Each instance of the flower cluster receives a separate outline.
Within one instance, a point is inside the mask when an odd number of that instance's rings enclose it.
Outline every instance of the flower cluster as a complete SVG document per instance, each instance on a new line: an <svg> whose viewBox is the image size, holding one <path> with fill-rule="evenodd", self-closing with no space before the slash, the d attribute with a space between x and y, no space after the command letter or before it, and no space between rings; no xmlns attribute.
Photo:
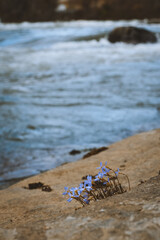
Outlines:
<svg viewBox="0 0 160 240"><path fill-rule="evenodd" d="M120 183L118 178L119 170L115 171L108 167L106 162L104 166L103 165L101 161L100 163L100 167L96 168L101 170L99 172L97 175L93 176L89 175L85 177L84 176L85 180L81 183L80 183L79 187L73 187L69 189L67 188L69 187L64 187L65 191L62 195L69 195L69 199L66 201L70 202L74 199L81 203L84 206L90 203L91 200L95 200L102 199L106 198L115 194L119 194L125 192Z"/></svg>

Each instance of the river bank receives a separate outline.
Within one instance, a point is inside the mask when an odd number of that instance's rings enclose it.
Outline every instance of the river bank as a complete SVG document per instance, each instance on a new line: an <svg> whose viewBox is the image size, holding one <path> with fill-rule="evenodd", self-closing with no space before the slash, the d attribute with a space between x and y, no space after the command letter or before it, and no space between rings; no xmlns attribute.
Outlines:
<svg viewBox="0 0 160 240"><path fill-rule="evenodd" d="M128 138L109 146L107 150L86 159L82 159L76 162L66 164L57 168L25 180L14 185L5 190L0 191L0 210L1 214L0 225L0 235L1 239L38 239L55 239L71 239L81 239L88 236L88 239L106 239L106 237L116 239L139 239L143 237L146 239L158 239L160 222L159 215L160 192L159 185L160 180L158 176L160 168L159 160L160 158L160 128L149 132L142 133ZM96 174L100 161L105 162L106 160L111 168L115 169L120 168L120 171L128 175L131 183L131 191L120 195L116 195L104 200L94 202L90 205L75 212L75 208L79 206L76 202L70 203L66 202L66 197L61 195L64 190L64 186L72 187L79 184L83 176L90 174ZM39 189L33 190L24 189L32 182L41 182L51 186L52 192L44 192ZM141 222L141 228L138 227Z"/></svg>

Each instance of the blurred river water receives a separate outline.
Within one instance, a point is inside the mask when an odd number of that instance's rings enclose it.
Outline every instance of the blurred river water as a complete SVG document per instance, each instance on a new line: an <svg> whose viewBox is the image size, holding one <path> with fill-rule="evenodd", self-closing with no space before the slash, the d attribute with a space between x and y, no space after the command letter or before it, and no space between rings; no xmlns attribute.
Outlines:
<svg viewBox="0 0 160 240"><path fill-rule="evenodd" d="M160 24L149 24L145 21L82 21L38 23L4 24L0 22L0 181L4 182L11 179L24 177L37 174L48 169L54 168L66 162L74 161L80 158L84 153L74 156L68 153L73 149L82 150L109 144L140 132L160 127ZM107 37L108 33L117 26L132 26L143 27L156 33L158 39L157 43L140 44L136 45L121 43L112 44L108 42Z"/></svg>

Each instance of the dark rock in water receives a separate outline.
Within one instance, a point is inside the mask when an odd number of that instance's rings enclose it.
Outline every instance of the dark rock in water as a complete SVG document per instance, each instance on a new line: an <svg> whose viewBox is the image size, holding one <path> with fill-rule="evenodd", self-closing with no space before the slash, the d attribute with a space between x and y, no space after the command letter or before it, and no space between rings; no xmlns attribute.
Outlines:
<svg viewBox="0 0 160 240"><path fill-rule="evenodd" d="M142 28L130 27L119 27L115 29L109 34L108 39L111 43L122 42L138 44L139 43L145 43L149 42L153 43L157 42L157 39L154 33L151 32Z"/></svg>
<svg viewBox="0 0 160 240"><path fill-rule="evenodd" d="M35 126L31 125L27 125L27 128L33 130L37 129L36 128Z"/></svg>
<svg viewBox="0 0 160 240"><path fill-rule="evenodd" d="M73 149L73 150L68 153L71 155L76 155L86 151L90 151L84 155L83 158L84 159L93 155L95 155L103 151L109 149L106 147L101 147L99 148L85 149L80 151L80 150Z"/></svg>
<svg viewBox="0 0 160 240"><path fill-rule="evenodd" d="M102 147L98 148L95 148L93 149L89 152L83 156L83 159L87 158L93 155L95 155L99 153L108 149L108 147Z"/></svg>
<svg viewBox="0 0 160 240"><path fill-rule="evenodd" d="M79 150L74 149L68 153L71 155L81 154L80 153L82 152Z"/></svg>

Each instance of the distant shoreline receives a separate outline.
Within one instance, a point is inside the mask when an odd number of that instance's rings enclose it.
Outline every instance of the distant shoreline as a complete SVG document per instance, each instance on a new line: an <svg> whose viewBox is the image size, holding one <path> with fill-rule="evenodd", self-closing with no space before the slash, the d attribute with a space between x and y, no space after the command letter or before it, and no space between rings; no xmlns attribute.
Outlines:
<svg viewBox="0 0 160 240"><path fill-rule="evenodd" d="M160 6L159 1L155 0L133 0L135 1L125 0L121 1L117 0L100 0L95 2L94 0L87 1L77 0L66 0L68 1L50 0L47 1L43 0L36 0L32 1L28 0L23 0L19 1L13 0L0 0L0 20L4 23L10 23L14 22L17 23L25 21L34 22L62 21L79 20L122 20L122 19L126 20L139 19L137 20L146 19L160 19Z"/></svg>
<svg viewBox="0 0 160 240"><path fill-rule="evenodd" d="M68 19L70 18L58 19L58 18L53 20L39 21L32 21L28 20L18 21L5 21L3 22L0 17L0 23L3 24L20 24L26 22L35 24L33 23L41 23L58 22L64 22L81 21L101 21L99 22L104 21L132 21L136 20L139 21L143 21L141 22L146 21L148 25L149 24L160 24L160 18L144 18L140 19L136 18L128 19L122 18L124 19L89 19L81 18L83 19L79 18L81 19L75 18Z"/></svg>
<svg viewBox="0 0 160 240"><path fill-rule="evenodd" d="M85 18L80 18L74 17L76 18L70 18L70 17L66 15L65 17L63 14L63 17L55 18L56 19L43 20L39 20L33 21L28 19L24 19L20 21L13 20L15 19L8 21L10 20L3 21L0 16L0 23L5 24L20 24L24 22L35 23L42 22L40 23L55 22L63 22L80 21L130 21L134 20L143 21L147 21L148 24L160 24L160 18L119 18L115 19L109 18L95 18L91 19Z"/></svg>

